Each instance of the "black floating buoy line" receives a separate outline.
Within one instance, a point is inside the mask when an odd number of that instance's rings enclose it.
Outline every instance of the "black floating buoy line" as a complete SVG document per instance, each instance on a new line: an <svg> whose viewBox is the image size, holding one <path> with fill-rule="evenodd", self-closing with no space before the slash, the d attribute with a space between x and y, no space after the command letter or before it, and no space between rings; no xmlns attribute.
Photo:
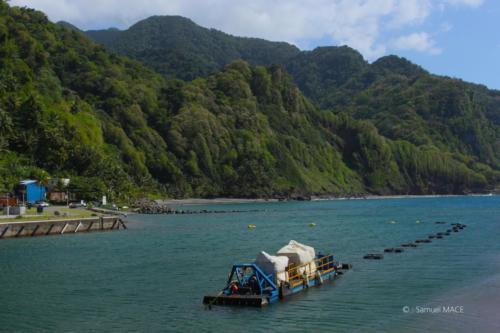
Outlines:
<svg viewBox="0 0 500 333"><path fill-rule="evenodd" d="M386 248L385 250L384 248L384 253L400 253L404 252L404 249L402 248Z"/></svg>
<svg viewBox="0 0 500 333"><path fill-rule="evenodd" d="M375 254L371 253L373 254L368 254L363 257L365 259L373 259L378 260L383 259L383 255L381 254Z"/></svg>
<svg viewBox="0 0 500 333"><path fill-rule="evenodd" d="M414 248L421 244L427 243L431 243L433 239L442 239L446 236L450 236L452 232L458 232L463 229L467 227L467 225L459 223L451 223L451 228L446 230L442 232L438 232L435 234L430 235L425 239L418 239L413 242L405 243L401 244L400 247L385 248L383 252L386 253L400 253L404 252L404 248ZM379 260L384 258L384 255L380 253L370 253L363 256L363 259ZM435 224L446 224L446 222L442 221L436 221Z"/></svg>
<svg viewBox="0 0 500 333"><path fill-rule="evenodd" d="M343 270L347 270L352 269L352 264L346 263L342 263L340 266L341 269Z"/></svg>

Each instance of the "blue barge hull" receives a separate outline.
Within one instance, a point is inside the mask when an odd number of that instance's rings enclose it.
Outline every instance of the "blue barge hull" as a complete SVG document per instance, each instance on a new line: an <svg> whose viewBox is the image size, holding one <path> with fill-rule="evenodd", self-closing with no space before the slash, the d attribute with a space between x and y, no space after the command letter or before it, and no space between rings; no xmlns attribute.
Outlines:
<svg viewBox="0 0 500 333"><path fill-rule="evenodd" d="M349 269L351 266L346 264L342 265L335 262L332 255L326 256L320 256L312 262L304 265L294 267L290 267L283 273L286 277L286 281L280 281L276 284L272 275L266 275L255 263L245 263L233 265L226 287L217 295L209 295L204 297L203 304L207 305L240 306L260 307L277 302L293 294L299 293L306 289L320 285L325 282L334 279L340 274L342 269ZM315 270L311 269L311 264L314 264ZM234 287L236 284L239 288Z"/></svg>

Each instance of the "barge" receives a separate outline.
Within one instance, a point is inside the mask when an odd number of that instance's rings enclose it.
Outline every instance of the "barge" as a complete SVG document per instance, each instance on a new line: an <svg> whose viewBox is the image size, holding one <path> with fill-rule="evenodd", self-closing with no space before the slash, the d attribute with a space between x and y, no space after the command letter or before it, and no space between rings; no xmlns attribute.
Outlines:
<svg viewBox="0 0 500 333"><path fill-rule="evenodd" d="M314 254L314 249L292 240L288 245L279 251L277 256L271 256L264 252L260 253L255 262L251 263L240 263L234 264L229 275L226 285L218 295L208 295L203 298L203 304L208 305L247 306L260 307L277 302L294 294L299 293L309 288L320 285L341 275L343 270L351 268L350 264L341 264L336 261L333 255ZM308 255L313 259L304 262Z"/></svg>

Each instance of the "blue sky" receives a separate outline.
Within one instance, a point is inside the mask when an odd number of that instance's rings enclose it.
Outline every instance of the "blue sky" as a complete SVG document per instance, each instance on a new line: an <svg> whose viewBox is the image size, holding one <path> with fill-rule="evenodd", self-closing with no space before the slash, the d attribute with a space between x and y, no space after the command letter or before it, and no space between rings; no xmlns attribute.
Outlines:
<svg viewBox="0 0 500 333"><path fill-rule="evenodd" d="M66 20L85 30L112 27L125 29L137 21L152 15L183 15L203 26L217 29L236 35L287 41L303 49L311 49L317 46L330 45L348 45L360 51L367 60L372 61L383 55L392 54L403 56L434 73L460 78L469 81L484 84L491 88L500 89L500 68L496 60L500 58L500 2L493 0L255 0L249 1L229 0L10 0L11 5L27 6L44 11L53 21Z"/></svg>
<svg viewBox="0 0 500 333"><path fill-rule="evenodd" d="M434 14L425 24L423 28L427 31L435 32L435 39L437 47L442 50L439 54L433 55L426 52L420 52L413 50L397 50L396 54L403 56L424 67L433 73L451 76L478 83L484 84L491 88L500 89L500 33L500 1L484 1L481 6L475 9L454 8L441 13ZM440 24L450 25L448 27L444 26L442 32L438 32Z"/></svg>

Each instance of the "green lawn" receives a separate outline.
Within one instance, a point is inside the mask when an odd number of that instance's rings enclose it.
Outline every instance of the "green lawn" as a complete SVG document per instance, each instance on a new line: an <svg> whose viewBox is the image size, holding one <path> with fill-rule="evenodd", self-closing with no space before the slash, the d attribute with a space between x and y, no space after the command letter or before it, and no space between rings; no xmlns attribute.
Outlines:
<svg viewBox="0 0 500 333"><path fill-rule="evenodd" d="M31 216L16 217L10 218L0 218L0 223L11 222L33 221L38 220L56 220L72 218L80 218L91 217L96 215L99 216L104 215L82 208L76 208L72 209L65 206L51 206L45 208L43 213L39 214L37 213L36 208L26 209L26 214ZM54 212L56 211L60 212L60 215L55 215Z"/></svg>

